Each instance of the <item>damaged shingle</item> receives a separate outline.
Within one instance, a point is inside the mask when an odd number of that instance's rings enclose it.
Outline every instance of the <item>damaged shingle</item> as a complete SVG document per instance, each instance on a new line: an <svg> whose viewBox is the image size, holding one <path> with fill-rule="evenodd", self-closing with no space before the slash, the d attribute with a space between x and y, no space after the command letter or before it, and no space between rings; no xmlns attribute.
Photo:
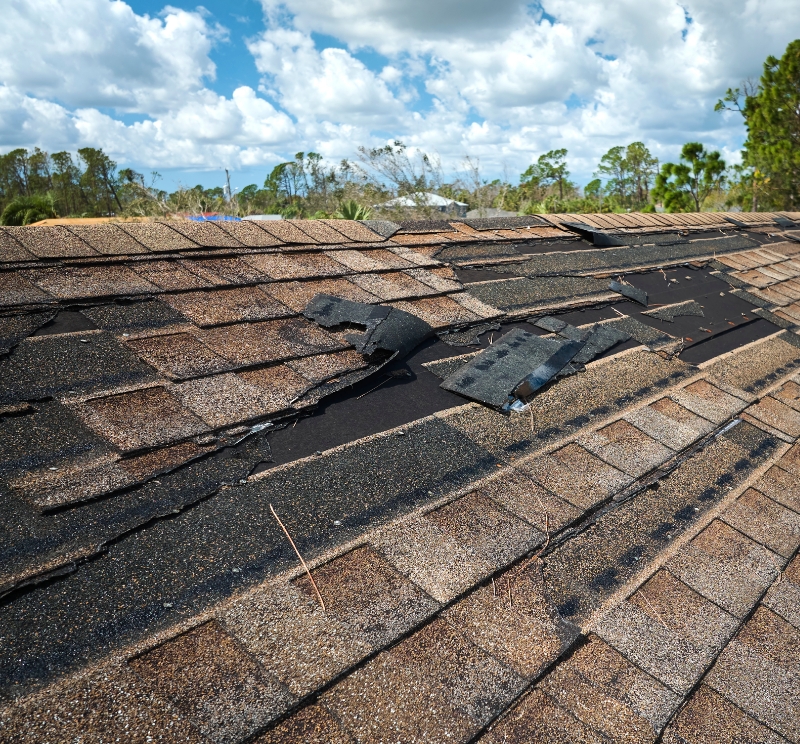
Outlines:
<svg viewBox="0 0 800 744"><path fill-rule="evenodd" d="M646 292L628 283L616 281L612 280L609 285L609 289L633 300L646 307L648 304L648 296Z"/></svg>
<svg viewBox="0 0 800 744"><path fill-rule="evenodd" d="M688 301L666 305L659 308L641 312L642 314L672 323L675 317L684 316L694 316L705 317L703 310L699 303L693 299Z"/></svg>
<svg viewBox="0 0 800 744"><path fill-rule="evenodd" d="M519 329L514 329L476 356L445 379L440 387L497 408L503 408L511 402L509 397L527 397L552 379L583 347L583 343L543 337Z"/></svg>
<svg viewBox="0 0 800 744"><path fill-rule="evenodd" d="M399 309L353 302L328 295L318 294L310 301L304 312L306 316L326 328L351 325L362 326L367 330L362 334L348 334L347 339L361 354L370 355L379 350L391 352L393 356L405 356L420 343L433 334L433 330L429 324L417 317Z"/></svg>

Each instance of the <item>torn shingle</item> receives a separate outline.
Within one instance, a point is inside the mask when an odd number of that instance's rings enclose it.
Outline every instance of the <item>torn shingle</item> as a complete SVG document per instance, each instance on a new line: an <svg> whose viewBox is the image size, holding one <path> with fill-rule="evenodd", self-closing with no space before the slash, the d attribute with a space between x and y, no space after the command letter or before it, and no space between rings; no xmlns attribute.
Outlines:
<svg viewBox="0 0 800 744"><path fill-rule="evenodd" d="M642 314L669 322L673 322L675 317L684 316L692 316L705 317L703 310L699 303L694 300L689 300L683 302L665 305L651 310L643 311Z"/></svg>
<svg viewBox="0 0 800 744"><path fill-rule="evenodd" d="M361 354L370 355L381 349L403 357L434 332L431 326L416 316L398 309L352 302L328 295L317 295L306 307L304 314L326 328L340 326L354 325L363 326L367 331L363 334L349 334L347 338Z"/></svg>
<svg viewBox="0 0 800 744"><path fill-rule="evenodd" d="M509 405L509 397L527 398L559 372L582 347L581 343L545 338L517 329L513 329L462 367L445 379L441 387L498 408Z"/></svg>

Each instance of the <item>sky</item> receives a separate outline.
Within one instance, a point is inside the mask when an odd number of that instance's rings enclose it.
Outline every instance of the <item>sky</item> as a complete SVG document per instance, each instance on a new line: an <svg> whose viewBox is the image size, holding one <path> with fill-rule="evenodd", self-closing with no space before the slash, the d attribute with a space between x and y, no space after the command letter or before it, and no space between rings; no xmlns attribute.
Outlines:
<svg viewBox="0 0 800 744"><path fill-rule="evenodd" d="M590 180L601 156L611 147L641 140L662 161L676 158L684 141L699 141L722 152L728 162L735 162L745 134L740 115L714 113L716 99L746 78L759 78L766 55L780 56L789 42L800 36L799 0L548 0L535 4L506 0L209 0L202 5L179 1L166 5L154 0L5 0L0 46L0 153L18 147L74 151L83 146L101 147L123 167L161 174L160 187L171 190L180 185L221 186L228 167L234 188L262 182L271 168L300 151L317 151L332 163L355 156L358 146L380 146L396 139L440 158L448 179L462 173L464 156L479 161L482 177L516 180L529 164L549 149L566 148L572 178L582 185Z"/></svg>

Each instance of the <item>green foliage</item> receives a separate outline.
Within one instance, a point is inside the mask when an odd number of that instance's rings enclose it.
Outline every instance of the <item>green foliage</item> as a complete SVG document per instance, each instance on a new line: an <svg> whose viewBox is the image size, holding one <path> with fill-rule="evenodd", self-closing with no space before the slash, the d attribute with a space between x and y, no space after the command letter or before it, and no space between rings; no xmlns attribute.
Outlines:
<svg viewBox="0 0 800 744"><path fill-rule="evenodd" d="M666 212L699 212L706 199L715 191L719 191L724 183L726 166L718 151L706 151L702 143L688 143L683 146L681 153L681 163L665 163L657 177L655 186L652 192L654 199L662 201Z"/></svg>
<svg viewBox="0 0 800 744"><path fill-rule="evenodd" d="M7 226L17 226L28 225L45 219L57 217L51 195L35 195L33 196L21 196L17 197L7 204L0 216L0 224Z"/></svg>
<svg viewBox="0 0 800 744"><path fill-rule="evenodd" d="M334 219L357 220L369 220L372 213L371 209L358 203L358 202L352 199L342 202L337 210L333 215Z"/></svg>
<svg viewBox="0 0 800 744"><path fill-rule="evenodd" d="M520 183L533 195L557 184L559 199L563 200L565 191L575 188L568 180L569 173L566 162L567 149L559 149L550 151L540 156L536 163L530 165L520 176Z"/></svg>
<svg viewBox="0 0 800 744"><path fill-rule="evenodd" d="M596 174L606 178L603 194L609 201L606 209L635 210L641 209L649 200L649 192L657 171L658 162L642 142L635 142L626 146L617 146L610 149L601 159Z"/></svg>
<svg viewBox="0 0 800 744"><path fill-rule="evenodd" d="M735 110L743 115L748 134L743 151L744 168L735 173L736 183L732 201L755 211L759 209L795 211L800 209L800 39L790 43L780 59L770 55L765 62L763 73L758 85L746 81L741 88L728 89L723 99L717 102L715 110Z"/></svg>

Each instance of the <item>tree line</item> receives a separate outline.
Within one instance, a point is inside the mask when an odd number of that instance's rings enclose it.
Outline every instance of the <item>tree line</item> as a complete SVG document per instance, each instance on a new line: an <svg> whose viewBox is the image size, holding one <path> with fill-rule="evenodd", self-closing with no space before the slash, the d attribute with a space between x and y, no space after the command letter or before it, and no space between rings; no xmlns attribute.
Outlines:
<svg viewBox="0 0 800 744"><path fill-rule="evenodd" d="M432 192L480 210L495 208L517 213L657 211L679 212L737 208L749 210L800 211L800 42L790 42L782 58L768 57L760 81L746 81L738 88L729 89L715 107L717 111L734 111L743 117L747 133L740 164L727 166L720 154L695 141L684 145L678 162L659 163L642 141L616 146L602 156L590 182L581 187L570 178L566 149L554 149L539 156L513 183L508 177L489 181L482 177L478 160L465 156L459 171L447 179L437 156L407 148L400 140L378 148L359 147L354 157L330 165L316 152L303 152L271 169L262 186L251 184L232 195L222 188L181 187L170 193L158 188L159 173L146 176L129 168L118 169L115 162L99 148L81 148L77 153L16 149L0 156L0 220L4 224L26 224L54 216L158 216L214 212L242 216L261 213L281 214L285 217L325 217L366 218L372 206L402 196ZM423 200L413 212L431 212Z"/></svg>

